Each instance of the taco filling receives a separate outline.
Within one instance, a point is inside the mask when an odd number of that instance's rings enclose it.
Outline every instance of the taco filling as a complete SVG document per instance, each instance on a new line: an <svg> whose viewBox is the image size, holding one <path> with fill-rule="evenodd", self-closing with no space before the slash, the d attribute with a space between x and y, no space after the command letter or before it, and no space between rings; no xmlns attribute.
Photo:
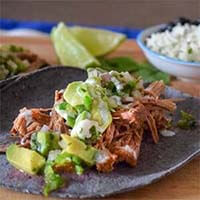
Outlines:
<svg viewBox="0 0 200 200"><path fill-rule="evenodd" d="M159 132L168 129L170 121L167 114L172 112L176 109L176 105L172 99L165 99L161 98L161 94L164 90L166 85L161 81L154 82L144 89L143 82L140 78L136 78L127 72L106 71L99 69L88 69L88 77L86 81L76 81L69 84L66 89L55 91L55 99L53 107L48 109L40 108L24 108L20 110L19 114L13 123L13 126L10 132L14 136L19 137L20 143L16 145L11 145L7 150L7 158L10 163L17 168L31 174L43 174L45 180L44 195L63 186L65 181L62 178L62 172L75 173L79 175L83 174L88 168L94 167L100 172L111 172L119 162L126 162L133 168L137 163L144 134L151 134L154 143L158 143L159 139ZM22 163L21 158L24 158Z"/></svg>

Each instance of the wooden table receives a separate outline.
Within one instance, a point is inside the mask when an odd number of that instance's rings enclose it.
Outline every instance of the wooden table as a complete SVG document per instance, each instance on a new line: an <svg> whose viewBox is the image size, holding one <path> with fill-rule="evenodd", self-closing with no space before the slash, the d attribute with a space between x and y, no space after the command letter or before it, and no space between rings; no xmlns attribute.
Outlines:
<svg viewBox="0 0 200 200"><path fill-rule="evenodd" d="M112 200L128 200L132 199L137 200L196 200L200 199L200 157L197 157L181 169L169 176L164 178L158 182L150 185L138 190L114 196L105 199ZM56 58L55 53L49 39L45 37L38 38L0 37L0 43L12 43L21 45L30 49L34 52L38 54L52 64L56 64ZM114 52L108 56L130 56L134 58L139 61L144 60L144 56L134 41L126 41ZM9 190L8 189L0 188L0 200L44 200L45 198L41 196L20 193ZM191 94L194 96L200 96L200 84L188 83L183 82L175 80L170 84L175 88ZM49 196L48 200L55 200L58 198L50 198Z"/></svg>

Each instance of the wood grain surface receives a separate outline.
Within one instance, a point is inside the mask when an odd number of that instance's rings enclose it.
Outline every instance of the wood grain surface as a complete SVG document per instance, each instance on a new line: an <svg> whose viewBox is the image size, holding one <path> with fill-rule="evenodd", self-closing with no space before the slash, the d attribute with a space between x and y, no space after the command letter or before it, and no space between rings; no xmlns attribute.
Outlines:
<svg viewBox="0 0 200 200"><path fill-rule="evenodd" d="M196 200L200 199L200 157L197 157L181 169L156 183L150 185L138 190L110 197L104 198L110 200L132 200L130 199L139 200ZM52 45L48 37L33 38L31 37L0 37L0 43L3 44L7 43L18 44L27 48L28 48L45 59L51 64L56 65L57 59ZM109 55L109 57L116 56L130 56L134 58L139 61L143 61L145 58L135 41L128 40L121 45L117 50ZM8 189L0 188L0 200L44 200L45 198L41 196L20 193L9 190ZM194 96L200 96L200 84L195 84L182 82L177 80L173 80L171 84L174 88L181 90L181 91L189 93ZM48 200L55 200L58 198L50 198L49 196Z"/></svg>

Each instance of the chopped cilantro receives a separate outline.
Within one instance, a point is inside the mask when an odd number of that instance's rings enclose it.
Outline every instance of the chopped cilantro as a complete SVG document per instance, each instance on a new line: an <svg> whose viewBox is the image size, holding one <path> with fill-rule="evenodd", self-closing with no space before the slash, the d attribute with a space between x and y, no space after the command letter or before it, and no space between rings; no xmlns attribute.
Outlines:
<svg viewBox="0 0 200 200"><path fill-rule="evenodd" d="M190 114L186 112L182 111L180 112L181 114L181 119L178 121L177 126L180 128L184 129L188 129L193 128L196 124L195 118Z"/></svg>

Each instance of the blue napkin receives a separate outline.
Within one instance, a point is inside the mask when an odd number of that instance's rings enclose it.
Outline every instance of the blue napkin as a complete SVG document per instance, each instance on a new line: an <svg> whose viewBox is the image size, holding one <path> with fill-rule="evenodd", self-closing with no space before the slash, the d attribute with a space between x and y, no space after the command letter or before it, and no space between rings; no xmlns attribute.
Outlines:
<svg viewBox="0 0 200 200"><path fill-rule="evenodd" d="M0 19L0 29L7 30L27 28L25 29L31 29L39 31L46 33L50 33L51 30L53 26L54 26L58 23L54 22L50 22L34 21L21 21L9 19ZM125 27L109 26L99 26L93 25L91 26L86 26L89 27L100 28L113 31L116 32L122 33L124 34L129 38L135 39L137 35L140 31L140 29L130 28ZM70 26L76 25L71 23L66 23Z"/></svg>

